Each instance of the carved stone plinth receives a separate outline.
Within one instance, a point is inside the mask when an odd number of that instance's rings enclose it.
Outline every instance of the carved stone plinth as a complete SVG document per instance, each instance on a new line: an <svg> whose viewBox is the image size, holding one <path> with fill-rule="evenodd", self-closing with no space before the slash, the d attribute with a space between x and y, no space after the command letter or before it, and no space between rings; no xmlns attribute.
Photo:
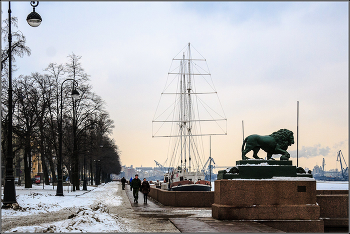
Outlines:
<svg viewBox="0 0 350 234"><path fill-rule="evenodd" d="M278 225L278 229L288 232L291 230L295 231L299 230L305 232L306 228L310 232L323 232L323 222L320 218L320 208L316 202L316 181L312 178L284 177L271 179L235 179L229 180L223 179L215 181L214 202L212 206L212 217L216 219L225 220L251 220L264 222L268 225L273 227L274 224ZM288 227L288 225L298 222L298 227ZM281 223L286 222L285 230L281 229Z"/></svg>
<svg viewBox="0 0 350 234"><path fill-rule="evenodd" d="M297 173L297 167L292 165L292 161L282 160L276 160L251 159L245 160L236 161L236 165L235 170L222 170L218 172L217 180L224 179L236 179L240 178L245 179L266 179L274 177L308 177L312 178L312 174L304 173Z"/></svg>

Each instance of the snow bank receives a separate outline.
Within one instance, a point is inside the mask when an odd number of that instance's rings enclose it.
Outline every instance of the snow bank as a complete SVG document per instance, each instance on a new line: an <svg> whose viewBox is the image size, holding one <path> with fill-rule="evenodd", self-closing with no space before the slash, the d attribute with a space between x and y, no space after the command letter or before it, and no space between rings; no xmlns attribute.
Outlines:
<svg viewBox="0 0 350 234"><path fill-rule="evenodd" d="M127 230L120 227L117 223L115 218L108 214L108 210L106 206L99 204L101 205L93 208L82 208L75 214L74 214L67 219L62 221L55 222L43 224L39 226L27 226L17 227L10 230L7 232L59 232L63 233L72 232L94 232L98 233L103 232L122 232Z"/></svg>
<svg viewBox="0 0 350 234"><path fill-rule="evenodd" d="M55 196L56 191L49 187L42 189L42 187L34 186L30 189L26 189L18 186L16 187L17 201L19 205L19 209L15 210L11 209L2 209L2 218L8 218L22 216L28 216L41 213L54 212L64 209L77 208L78 212L71 214L67 220L46 223L34 226L22 226L14 228L6 232L87 232L125 232L129 230L122 228L116 214L109 214L108 206L120 206L122 202L122 198L117 195L118 185L114 182L106 184L102 184L97 187L88 186L88 191L77 190L77 191L68 193L66 190L63 196Z"/></svg>

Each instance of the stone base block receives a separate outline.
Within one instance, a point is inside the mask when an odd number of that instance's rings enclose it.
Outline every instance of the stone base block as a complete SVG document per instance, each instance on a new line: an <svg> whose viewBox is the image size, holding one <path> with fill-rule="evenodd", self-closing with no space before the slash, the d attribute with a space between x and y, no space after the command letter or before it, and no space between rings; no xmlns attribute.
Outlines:
<svg viewBox="0 0 350 234"><path fill-rule="evenodd" d="M347 227L348 229L349 225L349 219L347 218L322 218L320 219L324 220L324 226L327 227Z"/></svg>
<svg viewBox="0 0 350 234"><path fill-rule="evenodd" d="M212 204L212 217L216 219L223 220L265 220L269 219L274 220L315 220L319 219L320 215L320 207L317 205L254 205L241 207L226 205Z"/></svg>
<svg viewBox="0 0 350 234"><path fill-rule="evenodd" d="M311 178L289 178L292 180L284 179L264 179L260 180L254 179L215 180L214 204L221 205L226 205L236 207L249 207L255 205L301 205L312 204L316 205L316 181Z"/></svg>
<svg viewBox="0 0 350 234"><path fill-rule="evenodd" d="M261 223L274 228L290 233L323 233L324 231L324 225L323 220L259 220L258 223Z"/></svg>

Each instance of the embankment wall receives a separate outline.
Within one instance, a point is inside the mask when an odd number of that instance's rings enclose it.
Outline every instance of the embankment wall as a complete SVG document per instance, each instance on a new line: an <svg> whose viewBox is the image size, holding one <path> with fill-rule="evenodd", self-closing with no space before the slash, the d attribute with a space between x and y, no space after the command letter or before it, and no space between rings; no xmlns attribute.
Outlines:
<svg viewBox="0 0 350 234"><path fill-rule="evenodd" d="M348 190L316 190L316 201L320 207L320 218L324 220L325 227L348 227L349 221L349 202L348 198L349 192ZM148 195L162 204L167 206L182 207L211 207L214 202L214 191L207 192L203 192L195 191L191 192L177 191L169 191L151 187L151 191Z"/></svg>
<svg viewBox="0 0 350 234"><path fill-rule="evenodd" d="M320 190L316 196L316 200L320 207L320 219L324 219L324 224L325 230L327 229L332 232L333 231L337 231L337 228L345 228L344 232L348 232L349 226L349 207L348 192L350 191L344 190Z"/></svg>
<svg viewBox="0 0 350 234"><path fill-rule="evenodd" d="M156 200L162 204L167 206L182 207L211 207L211 206L214 202L214 191L178 191L169 191L151 187L151 192L150 190L149 196Z"/></svg>

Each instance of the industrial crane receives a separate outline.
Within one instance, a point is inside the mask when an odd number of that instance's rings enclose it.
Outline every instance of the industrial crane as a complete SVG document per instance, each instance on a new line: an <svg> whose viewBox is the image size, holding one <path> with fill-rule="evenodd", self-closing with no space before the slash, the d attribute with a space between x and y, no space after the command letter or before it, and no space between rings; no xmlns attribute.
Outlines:
<svg viewBox="0 0 350 234"><path fill-rule="evenodd" d="M344 180L348 180L348 167L345 160L343 155L341 151L342 150L339 150L337 156L337 161L341 162L340 163L341 168L342 176ZM343 166L342 161L345 165L344 169Z"/></svg>
<svg viewBox="0 0 350 234"><path fill-rule="evenodd" d="M202 172L204 172L206 180L211 180L211 175L213 174L213 170L215 167L215 162L214 160L210 155L208 159L206 162L203 167ZM207 166L207 164L208 165L208 169ZM212 164L213 162L213 166ZM209 163L209 166L208 164Z"/></svg>
<svg viewBox="0 0 350 234"><path fill-rule="evenodd" d="M211 161L213 164L214 165L209 164L211 165L208 165L208 170L215 168L215 163L213 158L211 157L210 156L206 162L203 167L202 172L206 172L206 168L208 163Z"/></svg>
<svg viewBox="0 0 350 234"><path fill-rule="evenodd" d="M155 160L154 160L157 166L158 167L160 168L158 169L164 172L166 172L170 169L172 168L168 167L165 167L161 164Z"/></svg>

